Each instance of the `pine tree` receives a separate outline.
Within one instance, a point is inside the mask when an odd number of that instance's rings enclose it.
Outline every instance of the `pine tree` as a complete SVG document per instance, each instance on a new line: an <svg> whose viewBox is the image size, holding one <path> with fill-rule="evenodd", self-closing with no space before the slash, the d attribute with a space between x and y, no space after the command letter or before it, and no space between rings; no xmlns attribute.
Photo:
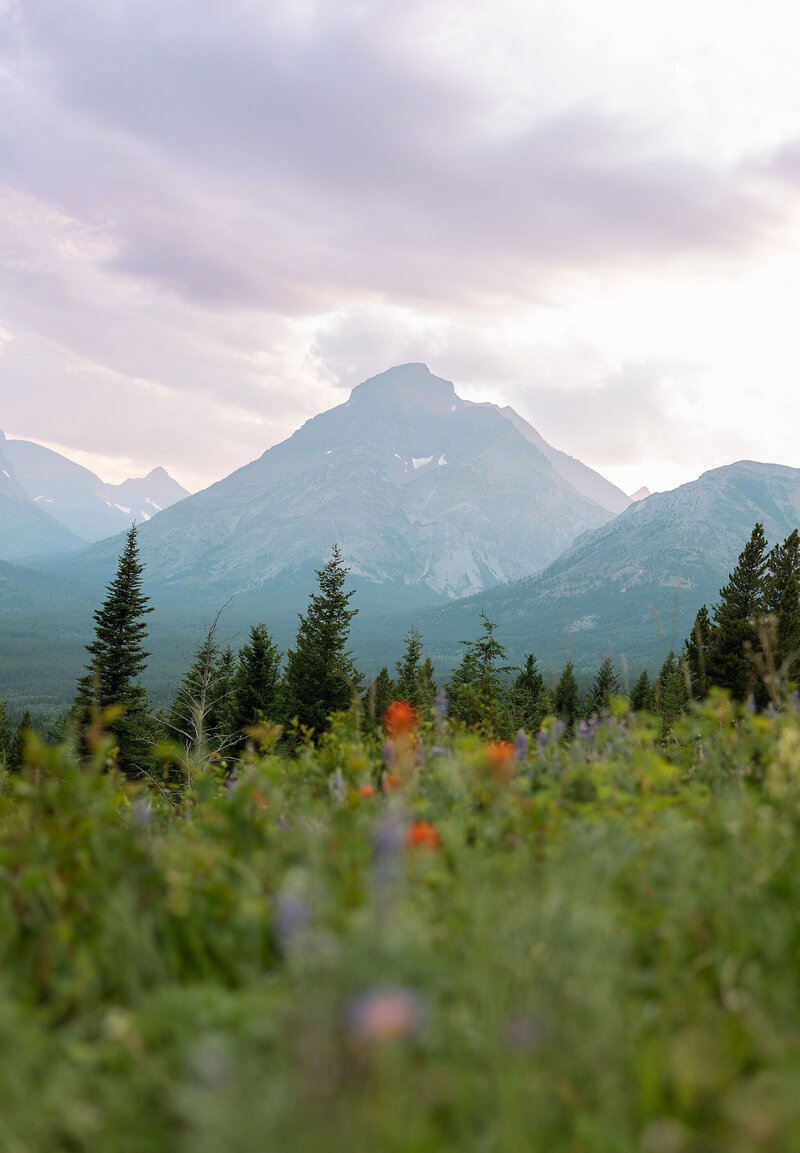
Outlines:
<svg viewBox="0 0 800 1153"><path fill-rule="evenodd" d="M551 710L551 701L542 675L538 668L536 657L532 652L525 656L524 666L515 680L511 692L512 727L516 729L521 728L534 733L538 731L544 718Z"/></svg>
<svg viewBox="0 0 800 1153"><path fill-rule="evenodd" d="M765 538L762 523L756 523L749 540L741 554L728 582L720 591L720 600L713 608L714 627L712 644L707 665L709 683L729 690L735 699L743 700L755 689L757 679L753 657L759 650L758 628L765 611L764 588L764 575L767 563Z"/></svg>
<svg viewBox="0 0 800 1153"><path fill-rule="evenodd" d="M30 712L27 708L19 724L11 741L9 748L7 766L10 771L18 772L22 769L24 760L24 750L26 734L32 729L32 720Z"/></svg>
<svg viewBox="0 0 800 1153"><path fill-rule="evenodd" d="M599 716L609 711L611 696L619 694L619 681L613 667L613 660L610 655L602 663L596 675L586 700L585 709L587 716Z"/></svg>
<svg viewBox="0 0 800 1153"><path fill-rule="evenodd" d="M666 734L685 707L688 699L686 680L681 664L675 653L671 650L661 667L655 682L654 688L655 708L662 721L662 736Z"/></svg>
<svg viewBox="0 0 800 1153"><path fill-rule="evenodd" d="M239 650L233 701L233 724L235 730L241 731L257 722L259 718L272 719L277 715L280 680L280 667L282 654L264 624L260 623L250 628L249 642Z"/></svg>
<svg viewBox="0 0 800 1153"><path fill-rule="evenodd" d="M383 717L387 708L392 701L400 697L396 682L389 676L388 669L384 666L377 675L370 683L364 693L362 702L367 726L373 732L380 730Z"/></svg>
<svg viewBox="0 0 800 1153"><path fill-rule="evenodd" d="M361 677L346 646L351 622L358 610L349 608L349 601L356 590L343 591L348 568L344 566L338 546L334 546L331 557L322 570L317 570L318 592L311 595L305 616L299 615L300 622L294 648L289 650L283 686L282 708L284 719L290 723L295 717L300 724L320 733L324 730L328 716L333 712L347 709L361 688Z"/></svg>
<svg viewBox="0 0 800 1153"><path fill-rule="evenodd" d="M395 667L397 673L396 684L397 698L409 701L416 709L420 706L419 693L420 668L422 660L422 634L413 625L405 637L405 646L403 654L400 660L396 662Z"/></svg>
<svg viewBox="0 0 800 1153"><path fill-rule="evenodd" d="M426 657L421 663L417 682L418 704L418 709L421 715L430 715L437 692L437 687L434 677L434 668L430 657Z"/></svg>
<svg viewBox="0 0 800 1153"><path fill-rule="evenodd" d="M709 615L707 606L703 605L698 611L691 633L684 643L683 660L688 671L691 684L691 699L702 700L707 695L709 686L707 668L708 655L712 647L714 630Z"/></svg>
<svg viewBox="0 0 800 1153"><path fill-rule="evenodd" d="M467 724L479 726L487 734L495 734L501 715L501 704L504 686L503 675L511 671L511 667L499 664L505 657L505 648L493 637L497 625L490 621L485 612L481 611L483 635L474 641L460 641L466 650L460 664L445 687L452 715Z"/></svg>
<svg viewBox="0 0 800 1153"><path fill-rule="evenodd" d="M153 734L153 724L147 694L138 679L146 666L148 654L143 647L147 633L145 615L152 611L142 590L143 565L139 559L135 523L128 532L115 577L106 588L107 595L102 607L94 612L95 638L86 648L91 658L86 674L79 680L75 712L85 733L97 713L113 705L123 705L124 713L109 726L117 741L117 764L127 774L136 776L148 757L148 746Z"/></svg>
<svg viewBox="0 0 800 1153"><path fill-rule="evenodd" d="M553 700L555 712L559 718L565 725L568 734L572 733L580 707L578 684L574 674L574 666L572 661L568 660L563 669L555 690Z"/></svg>
<svg viewBox="0 0 800 1153"><path fill-rule="evenodd" d="M775 631L775 651L773 655L775 668L792 682L797 682L800 671L800 534L795 528L782 544L777 544L769 554L765 582L765 610L774 617Z"/></svg>
<svg viewBox="0 0 800 1153"><path fill-rule="evenodd" d="M654 690L647 670L644 670L639 677L631 692L630 698L631 708L636 711L643 711L652 712L654 708Z"/></svg>
<svg viewBox="0 0 800 1153"><path fill-rule="evenodd" d="M12 734L10 726L8 722L7 705L6 701L0 699L0 768L7 766L8 762L12 740Z"/></svg>

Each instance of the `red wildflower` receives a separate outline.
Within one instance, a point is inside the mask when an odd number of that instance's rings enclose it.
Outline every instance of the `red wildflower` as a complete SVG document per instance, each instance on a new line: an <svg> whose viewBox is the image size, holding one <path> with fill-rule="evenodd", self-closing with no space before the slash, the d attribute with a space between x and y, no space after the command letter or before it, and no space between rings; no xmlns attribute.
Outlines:
<svg viewBox="0 0 800 1153"><path fill-rule="evenodd" d="M406 838L406 848L424 848L433 850L439 848L441 844L441 838L435 827L427 821L416 821L409 827Z"/></svg>
<svg viewBox="0 0 800 1153"><path fill-rule="evenodd" d="M398 775L391 773L386 773L382 778L382 787L384 791L388 791L396 789L403 785L403 779Z"/></svg>
<svg viewBox="0 0 800 1153"><path fill-rule="evenodd" d="M508 741L489 741L485 746L485 752L487 760L494 774L498 776L507 776L511 771L514 763L515 753L515 744Z"/></svg>
<svg viewBox="0 0 800 1153"><path fill-rule="evenodd" d="M362 797L368 798L373 796L375 791L372 785L368 784L362 784L359 788L359 792Z"/></svg>
<svg viewBox="0 0 800 1153"><path fill-rule="evenodd" d="M418 723L418 719L415 710L406 700L396 700L389 705L384 714L384 725L386 732L390 737L394 737L409 733L415 729Z"/></svg>

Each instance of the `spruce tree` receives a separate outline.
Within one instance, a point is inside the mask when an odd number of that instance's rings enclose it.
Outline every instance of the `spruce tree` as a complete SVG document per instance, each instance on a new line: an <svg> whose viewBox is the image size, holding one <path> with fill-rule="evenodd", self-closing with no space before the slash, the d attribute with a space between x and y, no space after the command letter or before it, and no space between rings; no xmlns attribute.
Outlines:
<svg viewBox="0 0 800 1153"><path fill-rule="evenodd" d="M122 705L124 712L108 726L117 740L117 763L126 774L137 775L148 758L148 748L154 731L147 694L138 679L146 666L148 654L143 648L147 633L145 617L152 609L142 591L143 565L139 558L135 522L127 533L125 545L119 559L115 577L106 587L107 594L102 606L94 613L95 639L85 647L91 658L85 675L79 680L76 701L76 713L83 730L87 731L97 713L113 705Z"/></svg>
<svg viewBox="0 0 800 1153"><path fill-rule="evenodd" d="M538 731L544 718L551 710L551 701L542 675L538 667L534 653L527 653L524 666L515 680L511 692L512 723L515 729L520 727L534 733Z"/></svg>
<svg viewBox="0 0 800 1153"><path fill-rule="evenodd" d="M511 666L499 665L505 658L505 648L493 637L497 625L490 621L485 612L481 611L483 634L476 640L459 642L466 650L460 664L454 671L450 680L445 687L452 715L467 724L479 726L487 735L495 733L501 718L501 707L504 687L503 675L511 671Z"/></svg>
<svg viewBox="0 0 800 1153"><path fill-rule="evenodd" d="M22 769L24 760L24 748L26 735L32 728L32 720L30 711L26 709L22 719L18 725L9 747L7 766L10 771L18 772Z"/></svg>
<svg viewBox="0 0 800 1153"><path fill-rule="evenodd" d="M568 660L565 665L555 689L553 700L555 712L559 718L565 725L568 734L572 733L580 707L578 684L574 672L574 666L572 661Z"/></svg>
<svg viewBox="0 0 800 1153"><path fill-rule="evenodd" d="M7 705L6 701L0 699L0 768L7 766L13 737L10 726L8 722Z"/></svg>
<svg viewBox="0 0 800 1153"><path fill-rule="evenodd" d="M396 684L397 698L409 701L416 709L420 706L419 693L420 668L422 660L422 634L413 625L405 637L405 645L403 654L400 660L396 662L395 667L397 673Z"/></svg>
<svg viewBox="0 0 800 1153"><path fill-rule="evenodd" d="M249 641L239 650L233 699L233 723L236 730L242 731L260 719L273 719L277 716L280 681L280 667L282 654L264 624L260 623L250 628Z"/></svg>
<svg viewBox="0 0 800 1153"><path fill-rule="evenodd" d="M317 570L318 592L311 595L306 615L299 615L299 626L294 647L288 651L283 688L282 710L285 721L290 723L295 717L300 724L320 733L324 730L328 716L333 712L347 709L361 689L361 679L347 646L351 622L358 610L349 608L349 602L356 590L344 591L348 568L344 565L338 546L334 546L331 557L323 569Z"/></svg>
<svg viewBox="0 0 800 1153"><path fill-rule="evenodd" d="M610 655L602 663L596 675L586 700L585 709L587 716L599 716L609 711L611 696L619 694L619 681L613 667L613 660Z"/></svg>
<svg viewBox="0 0 800 1153"><path fill-rule="evenodd" d="M421 714L430 715L437 692L437 687L434 677L434 668L430 657L426 657L420 665L417 683L418 708Z"/></svg>
<svg viewBox="0 0 800 1153"><path fill-rule="evenodd" d="M670 651L659 672L654 685L655 708L662 721L662 736L668 731L681 714L688 700L686 678L681 664L674 651Z"/></svg>
<svg viewBox="0 0 800 1153"><path fill-rule="evenodd" d="M765 582L765 610L773 617L775 650L773 657L776 670L791 682L796 683L800 674L800 534L794 529L782 544L777 544L769 554Z"/></svg>
<svg viewBox="0 0 800 1153"><path fill-rule="evenodd" d="M688 671L691 684L691 699L702 700L707 695L709 685L707 668L708 656L711 650L714 632L707 606L704 605L698 610L691 633L684 643L683 660Z"/></svg>
<svg viewBox="0 0 800 1153"><path fill-rule="evenodd" d="M643 711L652 712L654 708L654 690L647 670L644 670L639 677L631 692L630 698L631 708L637 711Z"/></svg>
<svg viewBox="0 0 800 1153"><path fill-rule="evenodd" d="M396 682L390 676L388 670L385 665L370 683L364 693L362 701L367 727L374 732L380 730L383 717L386 710L392 701L400 697Z"/></svg>
<svg viewBox="0 0 800 1153"><path fill-rule="evenodd" d="M707 665L709 683L729 690L735 699L743 700L755 689L757 680L753 656L759 651L759 625L765 613L764 576L767 563L766 544L762 523L756 523L749 540L741 554L728 582L720 591L720 600L713 608L713 639Z"/></svg>

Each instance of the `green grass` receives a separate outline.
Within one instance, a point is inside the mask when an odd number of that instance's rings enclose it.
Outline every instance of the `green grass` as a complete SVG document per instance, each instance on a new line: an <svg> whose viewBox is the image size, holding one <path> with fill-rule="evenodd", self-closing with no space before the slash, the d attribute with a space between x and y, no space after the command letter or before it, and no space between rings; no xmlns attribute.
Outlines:
<svg viewBox="0 0 800 1153"><path fill-rule="evenodd" d="M124 781L106 767L107 745L85 766L66 749L31 745L27 771L2 780L0 799L0 1148L11 1151L247 1153L269 1149L361 1153L485 1150L500 1153L751 1153L800 1149L800 717L791 707L775 717L743 715L718 696L686 720L667 747L657 743L655 726L620 713L587 740L534 746L524 763L506 759L471 734L439 734L449 753L433 757L426 725L424 769L413 751L400 749L393 770L397 788L380 793L381 750L343 716L320 746L285 759L268 743L243 766L232 788L218 767L193 765L191 787L174 793ZM433 847L409 846L409 830L424 820Z"/></svg>

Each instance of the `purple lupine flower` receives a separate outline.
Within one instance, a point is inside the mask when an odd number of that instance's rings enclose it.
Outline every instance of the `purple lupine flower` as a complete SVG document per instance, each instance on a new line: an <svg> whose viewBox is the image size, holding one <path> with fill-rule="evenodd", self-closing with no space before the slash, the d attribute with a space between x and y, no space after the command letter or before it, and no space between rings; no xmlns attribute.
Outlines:
<svg viewBox="0 0 800 1153"><path fill-rule="evenodd" d="M515 759L520 764L526 761L528 753L528 738L526 732L521 728L517 734L515 744Z"/></svg>
<svg viewBox="0 0 800 1153"><path fill-rule="evenodd" d="M431 748L431 756L436 758L441 757L447 755L447 749L442 746L437 744Z"/></svg>
<svg viewBox="0 0 800 1153"><path fill-rule="evenodd" d="M537 733L536 740L538 748L543 748L547 746L549 739L549 733L543 728Z"/></svg>
<svg viewBox="0 0 800 1153"><path fill-rule="evenodd" d="M566 729L565 723L558 719L554 724L552 729L552 733L555 739L558 740L562 737Z"/></svg>
<svg viewBox="0 0 800 1153"><path fill-rule="evenodd" d="M578 725L575 733L576 737L583 740L588 739L591 734L591 730L589 725L585 720L581 720Z"/></svg>

